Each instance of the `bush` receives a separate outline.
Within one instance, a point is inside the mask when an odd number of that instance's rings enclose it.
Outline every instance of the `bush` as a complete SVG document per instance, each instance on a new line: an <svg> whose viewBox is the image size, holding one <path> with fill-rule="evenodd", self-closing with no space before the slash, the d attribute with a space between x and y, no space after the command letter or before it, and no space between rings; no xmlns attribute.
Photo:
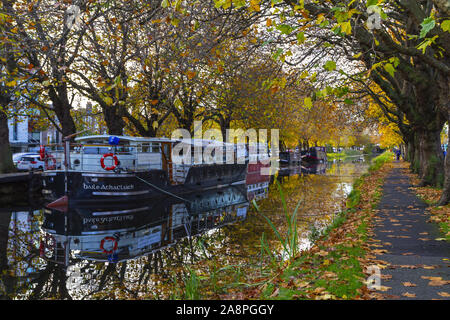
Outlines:
<svg viewBox="0 0 450 320"><path fill-rule="evenodd" d="M372 159L372 163L368 170L369 170L369 172L375 171L381 168L385 162L386 163L392 161L394 155L392 152L388 151L389 152L385 152L379 156L375 157L377 158Z"/></svg>

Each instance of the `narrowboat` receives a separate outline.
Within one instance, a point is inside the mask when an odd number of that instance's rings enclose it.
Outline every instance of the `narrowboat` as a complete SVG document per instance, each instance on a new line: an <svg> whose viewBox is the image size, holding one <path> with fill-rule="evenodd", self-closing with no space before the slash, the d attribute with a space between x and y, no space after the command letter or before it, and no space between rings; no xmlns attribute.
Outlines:
<svg viewBox="0 0 450 320"><path fill-rule="evenodd" d="M249 160L247 170L246 182L247 188L247 196L249 201L262 199L267 197L271 176L276 172L272 172L271 167L268 145L260 144L253 145L254 149L248 150L248 156ZM250 148L247 144L245 148Z"/></svg>
<svg viewBox="0 0 450 320"><path fill-rule="evenodd" d="M184 238L190 237L246 219L249 204L245 192L245 186L240 185L225 188L205 191L189 194L184 201L173 197L164 198L159 201L152 201L133 206L117 206L109 208L101 207L77 207L71 208L65 213L52 209L45 209L40 246L40 256L45 259L62 264L69 265L72 259L81 259L102 262L119 262L155 252L175 244Z"/></svg>
<svg viewBox="0 0 450 320"><path fill-rule="evenodd" d="M280 168L284 168L297 167L301 165L301 155L299 152L290 150L291 151L284 151L279 153L279 160Z"/></svg>
<svg viewBox="0 0 450 320"><path fill-rule="evenodd" d="M323 162L319 163L305 163L305 165L302 165L301 169L301 173L304 174L316 174L321 175L326 174L327 164L327 162Z"/></svg>
<svg viewBox="0 0 450 320"><path fill-rule="evenodd" d="M185 193L199 188L220 187L245 183L247 168L245 157L236 145L221 143L211 140L174 140L166 138L151 138L122 136L95 135L75 138L75 144L66 143L63 151L47 151L41 156L48 164L43 174L43 193L46 200L58 205L69 202L73 205L89 205L101 202L145 201L150 198Z"/></svg>
<svg viewBox="0 0 450 320"><path fill-rule="evenodd" d="M323 163L327 162L327 157L326 148L324 147L312 147L307 150L301 151L301 158L303 162L314 163Z"/></svg>

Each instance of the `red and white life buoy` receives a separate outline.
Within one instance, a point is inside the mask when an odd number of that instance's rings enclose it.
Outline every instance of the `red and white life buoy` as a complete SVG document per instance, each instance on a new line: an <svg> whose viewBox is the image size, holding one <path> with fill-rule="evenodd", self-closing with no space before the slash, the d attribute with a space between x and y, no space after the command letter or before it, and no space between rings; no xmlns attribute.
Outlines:
<svg viewBox="0 0 450 320"><path fill-rule="evenodd" d="M51 155L47 155L47 157L45 159L45 164L46 170L55 170L56 168L56 161L55 157L54 157ZM52 163L50 166L49 163L49 159Z"/></svg>
<svg viewBox="0 0 450 320"><path fill-rule="evenodd" d="M55 239L52 235L46 233L44 238L40 240L40 246L39 250L40 254L40 257L45 257L46 255L46 253L48 253L55 249L56 244L56 240Z"/></svg>
<svg viewBox="0 0 450 320"><path fill-rule="evenodd" d="M109 236L107 236L101 240L100 247L104 253L109 254L110 254L116 251L118 247L118 242L116 238ZM113 243L113 246L111 250L106 250L104 247L105 241L108 241L106 240L114 242Z"/></svg>
<svg viewBox="0 0 450 320"><path fill-rule="evenodd" d="M108 171L113 170L118 166L119 162L117 156L112 153L106 153L108 154L104 154L100 160L101 166L103 169ZM106 167L104 163L105 158L108 158L106 157L111 157L114 159L114 163L112 166Z"/></svg>

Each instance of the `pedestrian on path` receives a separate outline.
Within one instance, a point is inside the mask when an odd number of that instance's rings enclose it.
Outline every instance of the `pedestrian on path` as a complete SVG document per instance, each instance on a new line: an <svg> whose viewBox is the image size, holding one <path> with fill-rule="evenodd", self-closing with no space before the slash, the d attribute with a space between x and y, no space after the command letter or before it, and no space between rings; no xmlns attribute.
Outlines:
<svg viewBox="0 0 450 320"><path fill-rule="evenodd" d="M400 160L401 150L399 149L395 151L396 155L396 160L399 161Z"/></svg>

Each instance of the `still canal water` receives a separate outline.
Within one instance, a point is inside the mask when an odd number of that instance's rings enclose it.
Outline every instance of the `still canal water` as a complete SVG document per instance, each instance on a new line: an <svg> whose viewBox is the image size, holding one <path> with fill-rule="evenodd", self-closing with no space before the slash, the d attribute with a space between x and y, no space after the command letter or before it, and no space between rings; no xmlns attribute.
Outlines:
<svg viewBox="0 0 450 320"><path fill-rule="evenodd" d="M2 271L0 286L1 298L24 299L126 299L227 298L229 294L264 278L270 265L270 255L262 249L262 238L276 259L282 259L283 253L281 246L266 218L270 220L282 236L287 232L286 216L277 184L272 177L270 183L199 191L186 196L182 199L171 197L143 204L129 204L125 207L74 208L64 212L39 208L0 209L0 263ZM297 216L297 228L300 250L311 246L311 235L329 224L337 213L345 207L345 200L355 179L365 172L369 165L370 157L351 157L339 162L330 162L309 168L285 170L276 178L280 183L286 202L287 212L292 213L300 200ZM256 202L260 211L255 210L252 200ZM202 290L198 289L198 283L202 283Z"/></svg>

